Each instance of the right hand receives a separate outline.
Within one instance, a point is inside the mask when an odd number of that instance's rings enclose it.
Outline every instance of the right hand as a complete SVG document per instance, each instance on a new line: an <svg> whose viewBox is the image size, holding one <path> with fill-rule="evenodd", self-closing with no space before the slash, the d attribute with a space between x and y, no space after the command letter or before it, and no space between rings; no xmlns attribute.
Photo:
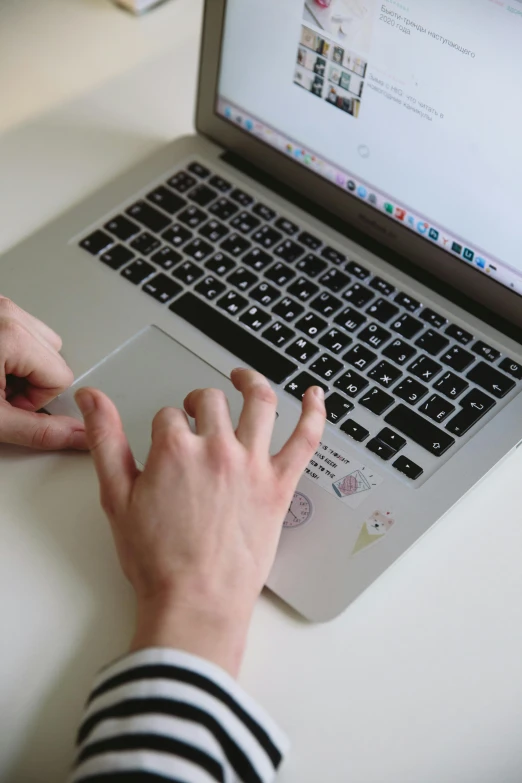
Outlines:
<svg viewBox="0 0 522 783"><path fill-rule="evenodd" d="M238 670L254 605L271 570L282 528L282 524L298 481L318 446L326 422L323 391L314 386L304 395L302 415L292 436L277 455L270 457L269 448L275 419L277 396L266 379L252 370L234 370L231 380L246 400L238 426L234 432L225 395L216 389L196 390L184 400L187 414L195 419L197 435L191 431L185 412L168 407L157 414L152 425L152 444L144 471L137 471L116 407L105 395L93 389L80 389L75 398L85 418L86 433L100 483L102 505L109 518L122 568L137 594L138 618L133 650L148 646L167 646L185 650L218 663L235 676Z"/></svg>

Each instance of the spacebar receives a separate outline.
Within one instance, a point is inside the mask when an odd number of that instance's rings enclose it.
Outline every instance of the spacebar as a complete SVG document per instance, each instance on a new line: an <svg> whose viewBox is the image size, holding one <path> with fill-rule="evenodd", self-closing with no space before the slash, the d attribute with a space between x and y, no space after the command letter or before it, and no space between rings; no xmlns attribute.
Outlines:
<svg viewBox="0 0 522 783"><path fill-rule="evenodd" d="M191 293L186 293L172 303L170 310L197 328L224 348L261 373L275 383L281 383L293 372L297 369L297 365L271 348L263 342Z"/></svg>

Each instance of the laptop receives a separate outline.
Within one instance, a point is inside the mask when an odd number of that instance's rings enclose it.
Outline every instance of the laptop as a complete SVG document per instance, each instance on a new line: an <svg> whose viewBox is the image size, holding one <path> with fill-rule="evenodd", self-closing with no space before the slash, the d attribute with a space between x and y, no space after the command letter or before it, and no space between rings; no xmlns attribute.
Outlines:
<svg viewBox="0 0 522 783"><path fill-rule="evenodd" d="M64 354L80 384L95 383L117 402L138 463L146 461L152 416L163 405L181 405L185 393L198 386L218 386L228 393L234 418L241 403L228 378L237 365L250 366L267 375L280 399L271 449L278 450L296 425L305 388L318 384L325 389L328 420L320 446L302 476L284 522L279 552L267 586L308 619L321 622L337 616L518 445L522 437L522 248L519 208L521 110L516 79L522 65L518 8L471 0L455 3L421 0L411 12L393 0L263 0L206 0L195 135L174 141L8 252L1 263L2 292L51 325L64 337ZM69 391L50 404L49 411L79 415Z"/></svg>

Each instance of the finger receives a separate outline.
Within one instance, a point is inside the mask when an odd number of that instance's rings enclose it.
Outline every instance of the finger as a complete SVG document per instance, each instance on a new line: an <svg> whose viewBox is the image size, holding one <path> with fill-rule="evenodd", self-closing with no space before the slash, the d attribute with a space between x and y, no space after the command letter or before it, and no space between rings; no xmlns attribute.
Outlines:
<svg viewBox="0 0 522 783"><path fill-rule="evenodd" d="M301 417L292 435L280 451L273 459L273 463L282 478L291 482L296 485L305 468L317 449L324 429L326 415L324 401L324 391L319 387L311 387L306 391L303 400Z"/></svg>
<svg viewBox="0 0 522 783"><path fill-rule="evenodd" d="M189 422L186 413L180 409L171 407L165 407L159 411L153 419L152 428L152 442L156 442L162 438L171 436L177 433L186 432L191 432Z"/></svg>
<svg viewBox="0 0 522 783"><path fill-rule="evenodd" d="M62 346L62 340L58 334L43 322L31 314L25 311L7 298L0 296L0 315L9 318L11 317L16 319L36 335L40 337L51 346L54 350L59 351Z"/></svg>
<svg viewBox="0 0 522 783"><path fill-rule="evenodd" d="M7 404L0 404L0 442L44 450L62 450L66 449L87 450L87 445L83 423L73 418L58 416L52 416L16 409Z"/></svg>
<svg viewBox="0 0 522 783"><path fill-rule="evenodd" d="M276 410L278 398L268 381L263 375L252 370L242 369L235 369L230 376L235 388L244 396L244 405L236 431L236 438L248 449L254 449L260 452L268 452L276 416Z"/></svg>
<svg viewBox="0 0 522 783"><path fill-rule="evenodd" d="M127 505L134 481L139 474L116 407L108 397L98 390L90 388L82 388L75 395L75 400L84 417L87 442L93 458L100 485L101 500L104 510L110 515L117 509Z"/></svg>
<svg viewBox="0 0 522 783"><path fill-rule="evenodd" d="M234 436L228 401L222 390L212 389L198 389L192 392L185 398L184 407L188 415L195 419L196 429L197 434L206 436L215 435Z"/></svg>

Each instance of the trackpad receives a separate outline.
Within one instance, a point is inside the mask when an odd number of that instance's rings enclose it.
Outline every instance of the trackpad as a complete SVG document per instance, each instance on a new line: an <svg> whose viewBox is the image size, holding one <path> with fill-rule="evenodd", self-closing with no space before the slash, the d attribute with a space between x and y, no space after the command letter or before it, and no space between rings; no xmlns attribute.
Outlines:
<svg viewBox="0 0 522 783"><path fill-rule="evenodd" d="M227 377L205 362L157 327L149 326L121 346L76 381L73 386L46 407L50 414L61 414L82 418L73 396L76 390L84 386L91 386L100 389L112 399L118 409L136 460L143 465L147 457L151 441L151 424L156 413L164 406L183 408L183 400L189 392L197 388L213 387L223 390L228 398L233 426L237 426L243 403L243 399Z"/></svg>

